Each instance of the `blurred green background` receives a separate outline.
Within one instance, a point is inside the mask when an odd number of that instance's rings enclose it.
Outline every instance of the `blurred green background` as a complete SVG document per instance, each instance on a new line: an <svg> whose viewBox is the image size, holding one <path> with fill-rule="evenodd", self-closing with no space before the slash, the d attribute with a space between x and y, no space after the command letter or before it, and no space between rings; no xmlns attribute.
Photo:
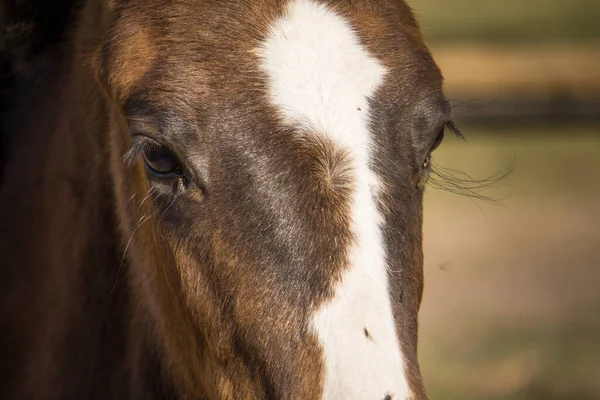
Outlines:
<svg viewBox="0 0 600 400"><path fill-rule="evenodd" d="M600 2L593 0L504 0L500 1L478 0L410 0L410 4L420 17L425 34L432 44L446 43L459 41L514 44L552 42L597 41L600 34L600 26L598 19L600 15Z"/></svg>
<svg viewBox="0 0 600 400"><path fill-rule="evenodd" d="M453 170L454 183L435 176L425 197L425 292L420 318L420 355L423 374L431 400L454 399L475 400L600 399L600 0L503 0L411 0L411 5L419 18L425 37L446 78L447 95L452 101L457 122L467 138L466 142L449 136L433 157L438 170ZM460 190L465 186L492 200L481 200L436 189L439 183ZM496 181L478 182L507 172L511 174Z"/></svg>

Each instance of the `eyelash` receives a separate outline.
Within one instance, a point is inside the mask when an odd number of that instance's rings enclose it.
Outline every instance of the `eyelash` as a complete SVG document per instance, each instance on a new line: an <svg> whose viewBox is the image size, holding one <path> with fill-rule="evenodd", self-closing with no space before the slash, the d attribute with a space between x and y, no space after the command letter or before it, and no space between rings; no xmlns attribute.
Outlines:
<svg viewBox="0 0 600 400"><path fill-rule="evenodd" d="M136 135L132 137L132 143L130 147L124 155L123 160L127 167L132 167L138 159L142 157L143 153L147 150L153 145L155 141L149 138L142 135Z"/></svg>

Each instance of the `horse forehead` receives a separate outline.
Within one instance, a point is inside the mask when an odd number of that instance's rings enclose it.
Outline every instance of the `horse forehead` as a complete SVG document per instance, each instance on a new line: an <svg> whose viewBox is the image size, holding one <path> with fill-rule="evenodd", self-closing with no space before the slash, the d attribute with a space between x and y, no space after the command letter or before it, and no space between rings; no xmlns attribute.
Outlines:
<svg viewBox="0 0 600 400"><path fill-rule="evenodd" d="M282 17L272 24L268 37L257 50L261 65L269 77L269 99L281 109L281 113L290 123L307 124L314 130L327 133L339 141L349 140L358 136L349 134L347 130L352 129L351 122L360 122L365 114L361 112L366 98L372 95L381 83L386 72L385 68L360 45L359 39L347 21L323 5L307 0L296 0L289 3L288 8ZM350 116L343 113L352 111Z"/></svg>
<svg viewBox="0 0 600 400"><path fill-rule="evenodd" d="M158 75L152 77L174 85L179 89L185 89L184 81L190 90L198 90L197 86L203 86L203 90L217 89L222 92L234 93L245 88L252 82L256 83L256 62L251 51L267 37L273 28L273 23L294 9L298 12L304 12L313 16L315 8L297 6L302 3L309 3L330 9L338 16L342 16L364 45L377 53L377 57L390 69L393 77L399 69L408 72L400 65L408 60L405 56L418 52L428 53L422 44L422 37L410 11L403 2L386 3L321 1L303 2L289 1L239 2L223 7L220 2L208 1L175 1L168 7L154 7L151 3L131 2L120 4L117 8L107 48L113 50L106 55L113 78L112 84L125 93L130 90L153 65L161 64ZM411 64L422 64L421 69L439 76L434 62L409 56ZM334 31L322 30L321 35L335 34ZM314 28L315 23L306 22L307 29Z"/></svg>
<svg viewBox="0 0 600 400"><path fill-rule="evenodd" d="M376 95L388 72L386 67L361 44L361 39L347 19L323 4L309 0L293 0L280 18L274 21L267 37L256 51L261 61L260 65L268 77L268 101L275 107L283 123L293 127L301 127L310 134L324 135L347 153L352 187L347 214L349 229L354 240L348 244L344 256L344 266L333 283L332 295L314 309L310 326L316 334L323 352L324 373L323 386L323 398L386 398L407 399L410 393L405 372L404 358L399 344L389 291L387 264L381 228L382 220L377 204L379 178L371 169L373 141L370 120L370 98Z"/></svg>

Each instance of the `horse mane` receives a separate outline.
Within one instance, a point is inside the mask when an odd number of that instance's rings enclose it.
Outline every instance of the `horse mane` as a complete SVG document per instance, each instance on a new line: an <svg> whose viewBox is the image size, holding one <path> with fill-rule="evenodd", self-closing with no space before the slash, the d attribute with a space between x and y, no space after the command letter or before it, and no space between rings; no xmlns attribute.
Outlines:
<svg viewBox="0 0 600 400"><path fill-rule="evenodd" d="M110 179L97 173L104 169L99 157L94 166L81 163L81 170L70 172L62 166L47 170L46 154L57 159L65 155L75 160L98 150L81 140L73 147L60 148L62 140L76 132L90 136L76 116L69 116L61 96L72 96L76 89L67 72L75 54L72 43L83 0L30 1L8 0L0 4L0 191L2 198L0 247L3 258L0 270L0 318L3 328L0 344L0 399L43 394L45 398L80 398L92 395L98 398L130 397L151 398L160 392L160 397L172 397L171 387L164 382L157 350L149 337L151 328L131 319L137 303L125 282L112 294L109 289L115 284L114 260L121 256L121 243L114 237L103 237L97 232L117 232L118 218L97 218L114 212L109 198L103 204L97 199L112 192ZM86 176L95 172L95 192L90 194ZM77 265L104 266L101 270L92 268L82 269ZM131 345L131 338L137 331L139 343ZM46 219L43 213L52 209L52 219ZM88 234L81 229L91 223Z"/></svg>
<svg viewBox="0 0 600 400"><path fill-rule="evenodd" d="M0 118L0 165L0 177L2 177L12 139L8 125L9 114L17 97L27 92L31 92L39 82L43 80L43 75L48 66L54 63L57 56L55 47L64 41L74 15L82 4L82 0L57 0L53 1L35 0L26 1L12 0L7 0L0 3Z"/></svg>

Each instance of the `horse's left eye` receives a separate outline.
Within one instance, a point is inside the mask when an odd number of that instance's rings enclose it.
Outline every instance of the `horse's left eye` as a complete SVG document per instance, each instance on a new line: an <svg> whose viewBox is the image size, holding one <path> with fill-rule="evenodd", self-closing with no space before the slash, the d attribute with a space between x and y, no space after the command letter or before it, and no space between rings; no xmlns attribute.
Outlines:
<svg viewBox="0 0 600 400"><path fill-rule="evenodd" d="M144 162L148 170L152 173L159 176L172 175L183 175L182 168L175 155L172 154L169 150L162 146L158 145L149 145L143 152L143 156Z"/></svg>
<svg viewBox="0 0 600 400"><path fill-rule="evenodd" d="M430 152L431 153L435 150L437 149L444 139L445 129L442 127L437 136L431 147Z"/></svg>
<svg viewBox="0 0 600 400"><path fill-rule="evenodd" d="M431 160L433 151L435 151L443 141L445 131L443 127L439 132L436 138L432 144L428 153L426 157L423 162L422 168L425 169L429 168L431 165Z"/></svg>

